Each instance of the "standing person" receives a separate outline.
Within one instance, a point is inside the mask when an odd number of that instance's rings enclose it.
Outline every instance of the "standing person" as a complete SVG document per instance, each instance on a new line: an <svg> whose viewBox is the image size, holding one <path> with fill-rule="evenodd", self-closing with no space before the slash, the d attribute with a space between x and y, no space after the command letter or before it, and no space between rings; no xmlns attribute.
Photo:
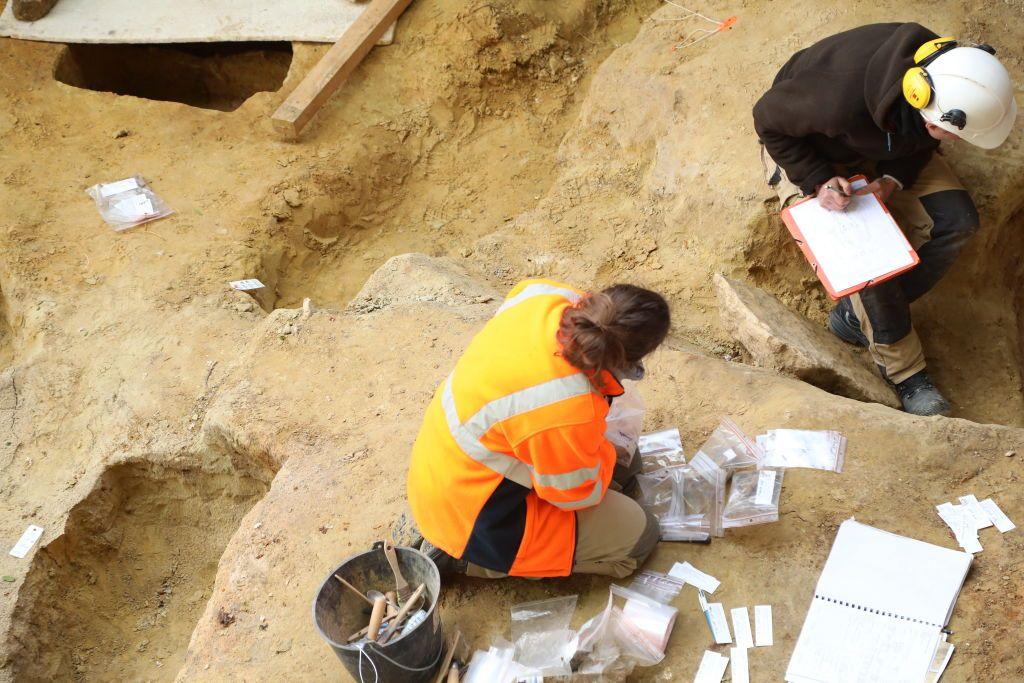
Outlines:
<svg viewBox="0 0 1024 683"><path fill-rule="evenodd" d="M929 378L920 339L912 326L910 304L930 290L943 276L980 223L973 200L937 151L941 140L963 140L987 150L1000 146L1010 133L1018 110L1010 77L990 46L961 44L912 22L865 25L827 38L793 55L754 107L753 114L768 182L777 191L782 207L798 196L817 196L825 208L840 212L850 203L850 175L864 173L874 180L857 193L873 192L892 209L921 258L920 265L902 275L840 300L829 316L829 330L848 343L867 347L883 375L894 385L905 411L920 415L945 414L951 407Z"/></svg>
<svg viewBox="0 0 1024 683"><path fill-rule="evenodd" d="M414 446L407 484L410 509L425 542L421 548L446 572L458 571L481 577L555 577L582 572L623 578L637 569L659 541L658 521L616 488L628 484L628 468L616 468L618 450L604 436L610 403L623 393L621 379L638 379L643 373L642 359L664 342L670 323L668 304L660 294L630 285L616 285L590 295L554 281L535 279L518 283L495 315L473 339L433 398ZM634 448L627 456L638 462Z"/></svg>

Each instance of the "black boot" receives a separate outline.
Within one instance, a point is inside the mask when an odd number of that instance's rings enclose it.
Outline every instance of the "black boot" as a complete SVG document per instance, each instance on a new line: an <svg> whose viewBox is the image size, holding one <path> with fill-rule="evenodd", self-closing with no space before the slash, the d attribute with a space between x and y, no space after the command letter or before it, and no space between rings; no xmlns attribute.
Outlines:
<svg viewBox="0 0 1024 683"><path fill-rule="evenodd" d="M934 385L926 371L922 370L906 380L895 385L904 410L909 413L922 416L946 415L952 407Z"/></svg>
<svg viewBox="0 0 1024 683"><path fill-rule="evenodd" d="M468 562L453 557L424 539L419 549L420 552L432 560L438 568L441 579L449 578L454 575L461 574L465 574L468 568Z"/></svg>
<svg viewBox="0 0 1024 683"><path fill-rule="evenodd" d="M861 330L859 322L848 299L841 299L830 313L828 324L830 331L842 340L850 344L864 347L868 347L868 339Z"/></svg>

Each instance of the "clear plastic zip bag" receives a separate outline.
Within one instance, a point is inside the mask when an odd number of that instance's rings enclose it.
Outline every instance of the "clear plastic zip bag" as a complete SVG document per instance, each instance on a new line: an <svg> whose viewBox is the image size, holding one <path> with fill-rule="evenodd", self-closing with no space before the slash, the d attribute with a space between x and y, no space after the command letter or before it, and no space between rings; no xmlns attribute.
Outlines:
<svg viewBox="0 0 1024 683"><path fill-rule="evenodd" d="M515 647L515 661L522 667L540 676L559 676L571 674L570 663L577 648L577 633L569 628L577 601L577 595L572 595L514 605L511 609L511 634Z"/></svg>
<svg viewBox="0 0 1024 683"><path fill-rule="evenodd" d="M645 412L645 404L642 396L634 381L622 381L624 393L613 399L606 420L606 426L605 437L611 442L622 449L618 458L619 465L628 465L636 451L642 428L642 424Z"/></svg>
<svg viewBox="0 0 1024 683"><path fill-rule="evenodd" d="M119 181L96 184L85 191L93 199L103 220L116 231L120 231L168 216L173 212L149 187L145 180L139 174Z"/></svg>
<svg viewBox="0 0 1024 683"><path fill-rule="evenodd" d="M685 456L678 428L671 428L640 435L638 441L638 448L644 472L652 472L662 468L678 465L685 463Z"/></svg>
<svg viewBox="0 0 1024 683"><path fill-rule="evenodd" d="M723 417L719 425L712 433L691 461L695 460L702 454L723 470L730 472L739 469L758 466L763 458L763 451L756 441L751 439L728 417Z"/></svg>
<svg viewBox="0 0 1024 683"><path fill-rule="evenodd" d="M609 599L605 610L584 624L579 631L579 650L574 662L576 672L582 674L600 674L622 680L637 666L653 666L661 662L664 657L664 649L659 647L657 641L663 637L666 642L674 624L676 610L634 591L613 584L610 588Z"/></svg>
<svg viewBox="0 0 1024 683"><path fill-rule="evenodd" d="M725 473L710 462L706 472L701 472L688 465L681 465L663 468L649 474L636 475L641 495L638 502L659 521L661 540L701 542L709 540L712 535L721 535L721 502L724 497Z"/></svg>
<svg viewBox="0 0 1024 683"><path fill-rule="evenodd" d="M629 589L653 599L662 604L669 604L679 593L686 582L676 578L662 573L649 570L643 570L636 575Z"/></svg>
<svg viewBox="0 0 1024 683"><path fill-rule="evenodd" d="M733 528L775 522L779 517L779 507L784 471L780 469L761 469L758 470L738 472L733 475L729 498L723 513L723 528Z"/></svg>

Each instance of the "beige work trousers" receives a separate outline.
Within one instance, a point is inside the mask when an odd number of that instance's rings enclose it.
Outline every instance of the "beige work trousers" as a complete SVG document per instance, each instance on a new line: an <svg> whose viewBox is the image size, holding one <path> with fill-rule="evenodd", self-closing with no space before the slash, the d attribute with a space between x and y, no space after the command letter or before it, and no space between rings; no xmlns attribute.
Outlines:
<svg viewBox="0 0 1024 683"><path fill-rule="evenodd" d="M577 511L576 516L577 524L576 545L572 574L594 574L622 578L632 574L654 549L660 538L660 531L656 520L647 514L636 501L615 490L609 490L599 505ZM487 578L505 578L506 574L486 569L470 563L466 571L468 576Z"/></svg>
<svg viewBox="0 0 1024 683"><path fill-rule="evenodd" d="M963 186L943 158L935 152L910 189L895 191L886 204L912 246L918 250L931 240L935 222L921 202L922 197L949 190L964 190ZM866 306L864 293L855 293L849 297L849 302L869 343L869 352L886 377L895 384L904 381L926 367L921 340L912 325L905 336L890 343L881 343L871 321L871 303ZM778 182L772 185L780 200L780 210L803 197L802 191L786 177L785 171L778 167ZM865 172L871 179L876 175L874 165L868 161L838 169L837 173L848 175ZM776 166L762 146L761 151L766 181L775 173Z"/></svg>

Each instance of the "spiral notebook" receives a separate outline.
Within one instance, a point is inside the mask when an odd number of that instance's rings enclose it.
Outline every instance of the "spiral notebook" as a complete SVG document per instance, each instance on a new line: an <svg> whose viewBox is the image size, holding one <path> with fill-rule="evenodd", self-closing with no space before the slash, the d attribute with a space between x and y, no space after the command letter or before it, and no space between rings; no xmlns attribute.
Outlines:
<svg viewBox="0 0 1024 683"><path fill-rule="evenodd" d="M876 529L851 519L842 523L817 586L803 627L784 679L790 683L839 683L883 680L887 683L925 683L938 648L945 643L942 632L949 619L971 563L973 556Z"/></svg>

